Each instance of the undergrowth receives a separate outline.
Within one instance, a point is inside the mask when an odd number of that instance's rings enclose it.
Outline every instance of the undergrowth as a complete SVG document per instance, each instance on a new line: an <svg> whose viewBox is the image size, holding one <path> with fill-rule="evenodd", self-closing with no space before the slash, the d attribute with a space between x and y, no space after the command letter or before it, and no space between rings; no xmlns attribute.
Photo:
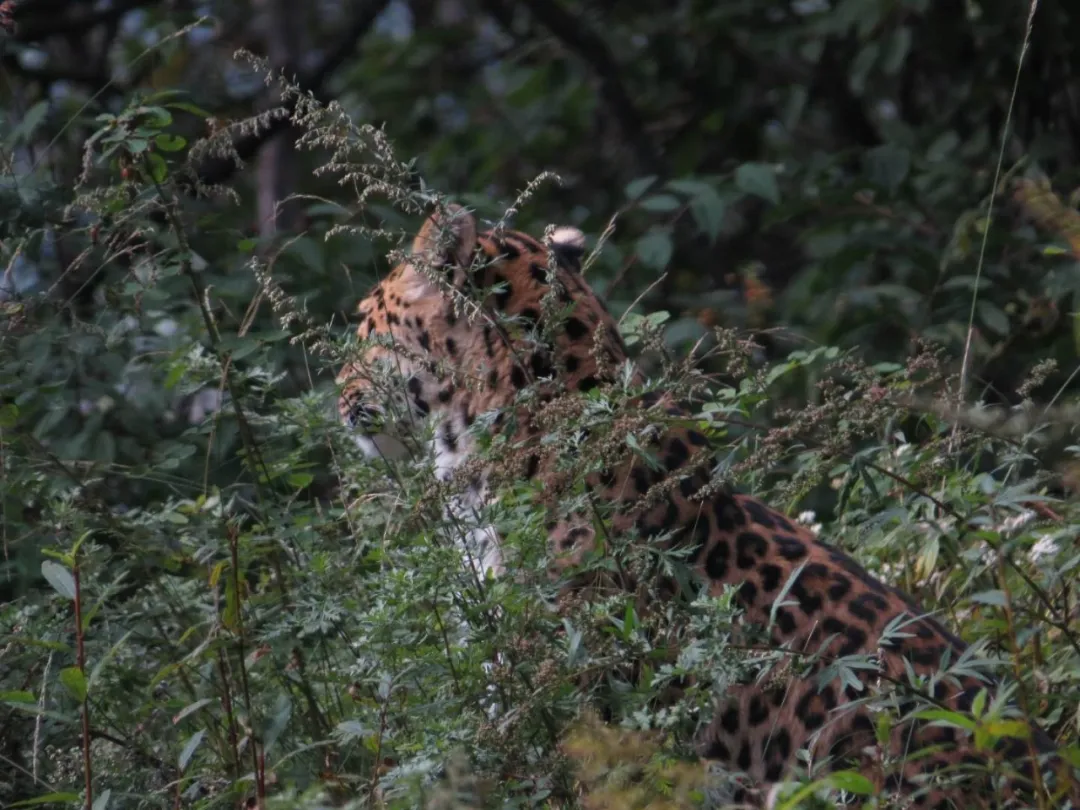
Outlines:
<svg viewBox="0 0 1080 810"><path fill-rule="evenodd" d="M0 454L5 601L0 610L0 798L6 806L179 807L693 807L712 794L690 742L717 691L782 653L731 640L732 595L681 606L622 594L553 605L544 529L529 486L509 481L485 518L500 530L515 576L486 580L462 564L427 455L391 468L364 460L336 416L333 374L356 348L343 325L316 321L305 308L312 290L280 264L289 250L238 240L241 259L225 257L223 236L202 230L228 190L206 189L191 199L190 162L205 154L227 154L228 128L190 146L172 131L173 114L192 107L165 93L98 120L75 195L5 186L6 204L22 213L5 221L0 339ZM691 358L672 356L662 334L666 314L625 312L620 324L650 375L645 387L684 394L699 404L695 418L716 443L714 481L758 493L850 552L878 578L904 589L974 646L963 667L993 670L1030 720L1045 728L1076 762L1080 698L1080 624L1076 592L1080 509L1048 458L1038 413L1020 435L985 429L957 413L957 371L932 345L895 362L866 365L855 353L824 347L796 351L779 364L766 363L748 335L715 328ZM317 233L390 251L439 197L421 183L379 129L352 124L340 108L303 98L294 121L354 201L327 207ZM633 386L600 391L552 426L550 438L583 471L596 459L580 455L574 438L587 422L594 436L616 423ZM871 794L873 774L823 772L808 762L804 779L780 799L780 807L831 806L843 796ZM986 743L1014 732L1001 701L977 702L971 716L940 711L936 721L970 731ZM89 303L45 283L14 283L35 274L38 279L108 276ZM653 566L653 552L626 541L594 566ZM883 729L899 715L885 691L873 696ZM674 702L658 698L684 675L696 684ZM1075 445L1055 450L1054 463L1075 461ZM244 312L228 305L226 292L246 301ZM867 661L837 662L839 675ZM813 492L818 514L800 506Z"/></svg>

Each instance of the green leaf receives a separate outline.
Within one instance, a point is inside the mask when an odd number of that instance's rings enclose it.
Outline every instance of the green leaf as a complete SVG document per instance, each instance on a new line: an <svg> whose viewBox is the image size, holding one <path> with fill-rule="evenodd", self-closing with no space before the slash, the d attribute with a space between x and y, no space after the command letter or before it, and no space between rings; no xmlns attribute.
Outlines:
<svg viewBox="0 0 1080 810"><path fill-rule="evenodd" d="M969 730L973 730L977 725L975 720L963 714L945 709L929 709L917 712L913 715L914 719L920 719L940 722L959 727Z"/></svg>
<svg viewBox="0 0 1080 810"><path fill-rule="evenodd" d="M155 127L160 129L169 126L172 122L173 118L171 113L165 107L157 106L141 106L136 108L134 112L141 116L145 116L145 120L139 122L146 126Z"/></svg>
<svg viewBox="0 0 1080 810"><path fill-rule="evenodd" d="M636 253L641 262L652 269L663 270L669 262L673 253L673 244L670 234L666 229L652 228L636 242Z"/></svg>
<svg viewBox="0 0 1080 810"><path fill-rule="evenodd" d="M46 560L41 563L41 573L57 593L68 599L74 599L76 595L76 588L74 578L68 568L51 560Z"/></svg>
<svg viewBox="0 0 1080 810"><path fill-rule="evenodd" d="M271 717L262 736L264 749L270 750L288 724L291 717L292 703L288 696L283 694L278 699Z"/></svg>
<svg viewBox="0 0 1080 810"><path fill-rule="evenodd" d="M865 91L867 79L878 58L880 51L880 45L878 41L870 41L860 50L851 65L848 84L853 94L861 97Z"/></svg>
<svg viewBox="0 0 1080 810"><path fill-rule="evenodd" d="M79 794L67 792L55 792L29 799L11 803L6 807L10 808L25 807L44 804L59 803L76 803L81 801L81 797Z"/></svg>
<svg viewBox="0 0 1080 810"><path fill-rule="evenodd" d="M986 728L989 733L996 737L1009 737L1021 739L1029 739L1032 729L1027 723L1021 720L996 720L986 724Z"/></svg>
<svg viewBox="0 0 1080 810"><path fill-rule="evenodd" d="M935 163L944 161L960 143L960 137L953 131L947 131L937 138L928 148L926 152L926 159L930 162Z"/></svg>
<svg viewBox="0 0 1080 810"><path fill-rule="evenodd" d="M911 159L908 150L894 144L884 144L867 151L864 157L864 170L870 182L888 189L890 193L894 193L907 177L910 169Z"/></svg>
<svg viewBox="0 0 1080 810"><path fill-rule="evenodd" d="M370 736L373 732L369 728L358 721L352 720L339 722L334 729L334 735L339 738L344 742L350 742Z"/></svg>
<svg viewBox="0 0 1080 810"><path fill-rule="evenodd" d="M882 57L882 69L889 76L897 75L903 66L911 47L912 37L911 29L906 26L901 26L893 31L887 42L885 51Z"/></svg>
<svg viewBox="0 0 1080 810"><path fill-rule="evenodd" d="M184 111L203 119L210 117L210 113L202 108L192 103L184 101L172 102L164 105L169 108Z"/></svg>
<svg viewBox="0 0 1080 810"><path fill-rule="evenodd" d="M106 665L114 658L116 654L129 638L136 631L133 629L127 631L100 659L94 667L90 674L89 683L91 687L99 680L101 673ZM84 624L88 624L88 619L84 616Z"/></svg>
<svg viewBox="0 0 1080 810"><path fill-rule="evenodd" d="M36 698L31 692L19 690L14 691L0 691L0 701L12 703L27 703L32 704L36 702Z"/></svg>
<svg viewBox="0 0 1080 810"><path fill-rule="evenodd" d="M50 105L49 101L45 100L36 103L25 112L12 132L8 141L13 144L29 142L38 128L45 121Z"/></svg>
<svg viewBox="0 0 1080 810"><path fill-rule="evenodd" d="M186 717L192 714L202 708L215 702L214 698L203 698L192 703L186 706L177 713L172 719L173 724L176 725Z"/></svg>
<svg viewBox="0 0 1080 810"><path fill-rule="evenodd" d="M744 163L737 168L735 174L735 183L738 188L745 193L755 195L776 204L780 203L780 194L775 171L772 166L762 163Z"/></svg>
<svg viewBox="0 0 1080 810"><path fill-rule="evenodd" d="M297 472L289 475L287 479L289 485L297 489L303 489L310 485L314 477L312 474L303 472Z"/></svg>
<svg viewBox="0 0 1080 810"><path fill-rule="evenodd" d="M184 771L189 763L191 758L206 734L205 730L200 730L194 734L189 739L184 746L179 756L178 765L180 772Z"/></svg>
<svg viewBox="0 0 1080 810"><path fill-rule="evenodd" d="M986 689L980 689L973 700L971 708L971 714L977 718L982 715L988 698L988 694Z"/></svg>
<svg viewBox="0 0 1080 810"><path fill-rule="evenodd" d="M156 183L160 183L164 182L168 174L168 168L164 158L159 154L151 152L147 155L151 176Z"/></svg>
<svg viewBox="0 0 1080 810"><path fill-rule="evenodd" d="M166 152L174 152L182 150L187 143L186 139L181 136L168 133L161 133L155 137L154 141L157 148Z"/></svg>
<svg viewBox="0 0 1080 810"><path fill-rule="evenodd" d="M69 667L61 670L59 674L59 678L61 682L76 699L81 703L85 701L87 696L87 682L84 673L77 667Z"/></svg>
<svg viewBox="0 0 1080 810"><path fill-rule="evenodd" d="M874 785L870 779L860 773L848 770L849 771L839 771L829 776L828 780L834 788L856 795L873 795L875 791Z"/></svg>
<svg viewBox="0 0 1080 810"><path fill-rule="evenodd" d="M108 805L111 797L111 789L106 789L93 801L92 810L107 810Z"/></svg>
<svg viewBox="0 0 1080 810"><path fill-rule="evenodd" d="M678 198L669 194L656 194L642 200L639 204L642 209L651 212L664 213L674 211L683 206Z"/></svg>
<svg viewBox="0 0 1080 810"><path fill-rule="evenodd" d="M653 175L635 179L626 185L624 193L629 200L634 201L641 197L657 180L657 176Z"/></svg>
<svg viewBox="0 0 1080 810"><path fill-rule="evenodd" d="M0 428L10 428L14 427L18 419L19 409L14 403L5 403L0 409Z"/></svg>
<svg viewBox="0 0 1080 810"><path fill-rule="evenodd" d="M979 317L984 326L988 329L999 335L1004 336L1008 334L1010 330L1009 318L1005 312L995 305L987 301L979 301L977 305Z"/></svg>
<svg viewBox="0 0 1080 810"><path fill-rule="evenodd" d="M719 235L727 209L726 203L716 190L710 187L706 186L690 200L690 211L696 223L701 230L708 235L710 243L714 243Z"/></svg>
<svg viewBox="0 0 1080 810"><path fill-rule="evenodd" d="M188 369L187 365L180 363L176 363L170 370L163 383L165 390L171 390L181 381Z"/></svg>
<svg viewBox="0 0 1080 810"><path fill-rule="evenodd" d="M1004 591L1000 590L987 590L970 596L972 602L1000 607L1004 607L1006 603L1006 599Z"/></svg>

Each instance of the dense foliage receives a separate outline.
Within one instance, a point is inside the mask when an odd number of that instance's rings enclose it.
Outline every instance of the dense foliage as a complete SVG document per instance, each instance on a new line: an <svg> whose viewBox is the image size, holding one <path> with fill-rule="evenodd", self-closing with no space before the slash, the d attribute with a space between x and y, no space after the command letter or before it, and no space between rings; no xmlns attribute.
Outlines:
<svg viewBox="0 0 1080 810"><path fill-rule="evenodd" d="M1075 193L1080 137L1074 4L885 2L671 2L661 14L652 3L427 0L311 3L4 2L0 207L0 803L74 807L365 806L408 807L692 807L707 790L689 742L711 693L776 654L732 643L730 599L678 607L620 595L552 610L543 528L527 487L510 485L490 513L522 575L484 582L462 568L426 458L390 470L363 460L336 415L334 373L351 351L350 309L432 202L444 194L538 234L549 222L577 224L591 239L587 279L608 298L655 389L693 388L718 449L715 476L770 499L851 552L877 576L908 591L976 646L964 666L990 666L1011 684L1011 698L1076 758L1080 699L1075 416L1080 235ZM811 772L780 806L813 808L867 792L873 774ZM600 391L553 435L571 453L573 426L609 424L629 392ZM1014 731L996 703L938 718L991 740ZM676 704L655 700L682 674L703 676ZM598 565L643 565L647 551L629 544ZM900 711L881 699L883 725Z"/></svg>

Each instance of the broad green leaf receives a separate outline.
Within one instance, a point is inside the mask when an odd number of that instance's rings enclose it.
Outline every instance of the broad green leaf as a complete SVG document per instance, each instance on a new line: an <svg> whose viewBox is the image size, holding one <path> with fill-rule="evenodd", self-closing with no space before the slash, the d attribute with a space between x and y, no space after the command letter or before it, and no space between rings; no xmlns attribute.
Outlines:
<svg viewBox="0 0 1080 810"><path fill-rule="evenodd" d="M737 168L735 174L735 182L737 187L745 193L758 196L775 204L780 203L780 194L775 171L772 166L762 163L744 163Z"/></svg>
<svg viewBox="0 0 1080 810"><path fill-rule="evenodd" d="M210 113L197 105L184 101L172 102L164 105L169 108L184 111L203 119L210 117Z"/></svg>
<svg viewBox="0 0 1080 810"><path fill-rule="evenodd" d="M206 706L217 702L212 698L203 698L192 703L181 709L177 714L173 716L172 721L174 725L179 723L186 717Z"/></svg>
<svg viewBox="0 0 1080 810"><path fill-rule="evenodd" d="M304 472L297 472L289 475L287 479L289 485L297 489L303 489L310 485L315 477L312 474Z"/></svg>
<svg viewBox="0 0 1080 810"><path fill-rule="evenodd" d="M655 175L638 178L627 184L624 192L627 198L632 201L639 199L656 181L657 177Z"/></svg>
<svg viewBox="0 0 1080 810"><path fill-rule="evenodd" d="M926 159L933 163L940 162L946 159L956 148L960 143L960 138L955 132L950 130L944 133L940 136L927 148L926 155Z"/></svg>
<svg viewBox="0 0 1080 810"><path fill-rule="evenodd" d="M894 144L884 144L867 151L864 157L864 170L869 180L874 184L888 189L890 193L894 193L905 180L910 170L910 154L907 149Z"/></svg>
<svg viewBox="0 0 1080 810"><path fill-rule="evenodd" d="M727 209L726 203L717 191L709 186L706 186L690 200L690 210L698 227L707 234L711 243L715 242L720 232Z"/></svg>
<svg viewBox="0 0 1080 810"><path fill-rule="evenodd" d="M877 62L880 52L880 45L878 41L873 40L866 43L860 50L851 64L850 69L848 84L853 94L861 97L865 92L867 80L871 71Z"/></svg>
<svg viewBox="0 0 1080 810"><path fill-rule="evenodd" d="M1006 597L1004 591L995 589L981 592L975 594L970 597L971 601L978 603L1001 607L1004 607L1006 603Z"/></svg>
<svg viewBox="0 0 1080 810"><path fill-rule="evenodd" d="M39 126L45 121L50 105L48 99L36 103L22 115L17 126L12 130L8 140L14 144L30 142Z"/></svg>
<svg viewBox="0 0 1080 810"><path fill-rule="evenodd" d="M912 44L912 32L908 26L900 26L894 30L888 39L882 59L882 70L889 76L898 74L906 60Z"/></svg>
<svg viewBox="0 0 1080 810"><path fill-rule="evenodd" d="M74 577L68 568L51 560L46 560L41 563L41 573L57 593L68 599L74 599L76 595L76 590Z"/></svg>
<svg viewBox="0 0 1080 810"><path fill-rule="evenodd" d="M986 728L989 733L997 737L1009 737L1021 739L1028 739L1031 735L1032 728L1022 720L995 720L986 724Z"/></svg>
<svg viewBox="0 0 1080 810"><path fill-rule="evenodd" d="M291 717L292 703L288 696L283 694L278 699L272 715L266 723L266 727L262 736L264 748L270 750L286 727Z"/></svg>
<svg viewBox="0 0 1080 810"><path fill-rule="evenodd" d="M334 734L344 742L350 742L370 736L373 732L369 728L358 721L352 720L339 722L335 727Z"/></svg>
<svg viewBox="0 0 1080 810"><path fill-rule="evenodd" d="M87 696L87 681L83 672L77 667L69 667L61 670L59 674L59 678L61 682L73 696L81 703L85 701Z"/></svg>
<svg viewBox="0 0 1080 810"><path fill-rule="evenodd" d="M191 736L184 746L179 756L178 763L179 770L183 772L189 763L193 755L205 736L205 730L200 730Z"/></svg>
<svg viewBox="0 0 1080 810"><path fill-rule="evenodd" d="M59 804L66 803L76 803L81 801L81 797L79 794L67 792L54 792L33 798L12 803L6 806L10 808L24 807L55 803Z"/></svg>
<svg viewBox="0 0 1080 810"><path fill-rule="evenodd" d="M172 115L165 107L157 106L144 106L136 107L135 113L145 117L140 123L161 129L170 125L173 119Z"/></svg>
<svg viewBox="0 0 1080 810"><path fill-rule="evenodd" d="M92 670L89 679L89 684L91 688L96 684L105 666L115 657L117 652L125 645L128 639L135 631L133 629L128 631L114 644L110 648L105 655L101 657Z"/></svg>
<svg viewBox="0 0 1080 810"><path fill-rule="evenodd" d="M168 174L168 167L163 157L156 152L152 152L147 155L151 176L156 183L160 183L164 182Z"/></svg>
<svg viewBox="0 0 1080 810"><path fill-rule="evenodd" d="M166 152L173 152L182 150L187 142L184 137L167 133L161 133L155 137L154 141L157 148Z"/></svg>
<svg viewBox="0 0 1080 810"><path fill-rule="evenodd" d="M16 703L36 703L36 698L31 692L18 690L12 691L0 691L0 701Z"/></svg>
<svg viewBox="0 0 1080 810"><path fill-rule="evenodd" d="M928 709L917 712L912 716L916 719L920 719L941 722L953 725L973 731L977 724L975 720L964 714L944 709Z"/></svg>
<svg viewBox="0 0 1080 810"><path fill-rule="evenodd" d="M995 305L987 301L979 301L977 305L978 313L980 319L984 326L993 332L1001 336L1007 335L1010 330L1010 326L1009 319L1005 312Z"/></svg>
<svg viewBox="0 0 1080 810"><path fill-rule="evenodd" d="M980 689L973 700L971 708L971 714L978 719L983 713L988 697L987 689Z"/></svg>
<svg viewBox="0 0 1080 810"><path fill-rule="evenodd" d="M668 194L656 194L642 200L639 204L641 208L647 211L661 213L671 212L680 208L683 203L675 196Z"/></svg>
<svg viewBox="0 0 1080 810"><path fill-rule="evenodd" d="M673 243L669 232L659 228L652 228L636 242L636 253L641 262L647 266L656 270L663 270L668 265L673 253Z"/></svg>
<svg viewBox="0 0 1080 810"><path fill-rule="evenodd" d="M875 794L875 788L870 779L863 775L854 771L847 770L834 773L829 777L829 781L833 787L857 795L871 795Z"/></svg>

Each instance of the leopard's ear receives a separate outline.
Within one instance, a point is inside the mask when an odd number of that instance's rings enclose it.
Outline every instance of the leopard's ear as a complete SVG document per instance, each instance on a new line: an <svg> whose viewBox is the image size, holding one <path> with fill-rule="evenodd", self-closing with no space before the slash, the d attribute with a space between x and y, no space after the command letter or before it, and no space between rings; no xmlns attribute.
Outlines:
<svg viewBox="0 0 1080 810"><path fill-rule="evenodd" d="M463 206L451 204L432 214L424 224L413 242L412 251L414 256L434 267L446 264L468 267L477 242L477 230L475 218Z"/></svg>

